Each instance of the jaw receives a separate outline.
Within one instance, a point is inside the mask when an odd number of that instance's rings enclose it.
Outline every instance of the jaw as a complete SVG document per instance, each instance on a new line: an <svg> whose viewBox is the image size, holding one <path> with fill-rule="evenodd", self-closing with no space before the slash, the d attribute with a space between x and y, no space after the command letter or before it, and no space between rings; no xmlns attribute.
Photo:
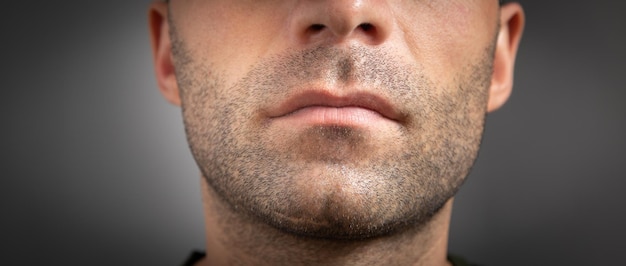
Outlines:
<svg viewBox="0 0 626 266"><path fill-rule="evenodd" d="M376 264L395 265L448 265L446 260L448 231L452 204L452 198L435 214L429 222L418 228L411 228L383 236L370 238L349 240L327 239L297 235L278 229L255 216L243 215L233 210L231 206L223 201L202 177L202 192L205 211L207 246L207 260L203 261L207 265L227 265L231 264L266 265L368 265Z"/></svg>

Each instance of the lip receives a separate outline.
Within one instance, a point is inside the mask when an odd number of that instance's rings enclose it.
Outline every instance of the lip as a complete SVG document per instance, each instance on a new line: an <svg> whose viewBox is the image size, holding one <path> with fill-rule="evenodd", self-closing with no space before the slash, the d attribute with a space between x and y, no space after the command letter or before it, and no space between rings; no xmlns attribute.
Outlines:
<svg viewBox="0 0 626 266"><path fill-rule="evenodd" d="M338 124L358 122L359 123L366 123L371 119L384 119L396 122L400 122L401 116L399 112L384 98L378 95L367 92L357 92L340 95L324 90L308 90L291 96L281 103L275 108L269 109L267 113L270 119L291 118L308 119L315 123L326 124L324 123Z"/></svg>

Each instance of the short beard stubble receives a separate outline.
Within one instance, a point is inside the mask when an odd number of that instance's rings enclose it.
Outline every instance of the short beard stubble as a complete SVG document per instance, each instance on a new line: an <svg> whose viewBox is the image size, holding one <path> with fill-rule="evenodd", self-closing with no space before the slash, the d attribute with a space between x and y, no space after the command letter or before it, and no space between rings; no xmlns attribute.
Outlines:
<svg viewBox="0 0 626 266"><path fill-rule="evenodd" d="M404 63L400 58L380 49L355 45L345 49L323 46L301 51L290 51L261 61L231 87L226 87L221 76L208 62L197 62L170 22L173 54L177 79L180 89L185 130L192 153L209 186L232 211L251 217L285 232L301 236L331 239L361 239L384 236L409 228L417 228L427 223L458 190L476 160L483 132L493 59L495 41L486 49L480 61L466 66L456 76L454 89L446 88L425 75L421 65ZM301 85L321 81L336 84L356 83L375 89L403 111L405 119L391 132L394 138L383 138L351 127L312 127L296 135L271 131L271 125L260 110L268 105L277 104Z"/></svg>

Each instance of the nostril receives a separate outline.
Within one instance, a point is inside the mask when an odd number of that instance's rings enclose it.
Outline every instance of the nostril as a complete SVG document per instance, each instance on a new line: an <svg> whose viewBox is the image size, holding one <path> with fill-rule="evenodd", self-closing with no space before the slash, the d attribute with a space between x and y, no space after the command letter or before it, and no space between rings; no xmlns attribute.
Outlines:
<svg viewBox="0 0 626 266"><path fill-rule="evenodd" d="M326 27L322 24L314 24L309 27L309 31L316 32L318 32L324 29Z"/></svg>
<svg viewBox="0 0 626 266"><path fill-rule="evenodd" d="M359 29L360 27L363 31L368 32L374 30L374 26L372 24L368 23L363 23L359 25Z"/></svg>
<svg viewBox="0 0 626 266"><path fill-rule="evenodd" d="M356 38L369 44L374 44L384 39L377 25L370 23L352 24L351 28L349 23L337 24L336 28L332 24L314 23L308 23L308 26L304 32L302 32L305 42L309 42L313 40L323 40L332 39L341 42L349 38ZM359 26L354 27L355 25ZM349 27L342 27L347 26Z"/></svg>

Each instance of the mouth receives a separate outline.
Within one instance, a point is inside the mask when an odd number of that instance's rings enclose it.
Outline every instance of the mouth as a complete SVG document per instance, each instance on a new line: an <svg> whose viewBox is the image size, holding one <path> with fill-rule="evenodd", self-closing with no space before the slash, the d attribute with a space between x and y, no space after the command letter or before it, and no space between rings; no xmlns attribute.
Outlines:
<svg viewBox="0 0 626 266"><path fill-rule="evenodd" d="M271 109L267 112L269 118L274 121L284 121L289 122L294 126L301 125L334 126L372 126L382 122L388 123L389 122L400 123L402 116L387 100L382 97L375 94L364 92L359 92L343 94L338 94L322 90L309 90L289 97L275 108Z"/></svg>

